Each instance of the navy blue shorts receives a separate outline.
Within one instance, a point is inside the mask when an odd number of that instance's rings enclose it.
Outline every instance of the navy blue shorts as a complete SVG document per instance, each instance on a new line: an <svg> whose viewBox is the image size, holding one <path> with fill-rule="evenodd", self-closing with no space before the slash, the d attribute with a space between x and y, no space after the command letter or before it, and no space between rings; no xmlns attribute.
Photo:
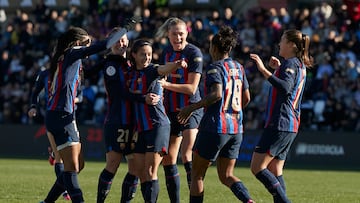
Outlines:
<svg viewBox="0 0 360 203"><path fill-rule="evenodd" d="M203 158L213 162L216 161L217 157L220 157L232 159L236 159L238 156L243 135L242 133L236 134L221 134L201 131L199 131L193 148L193 152L199 154Z"/></svg>
<svg viewBox="0 0 360 203"><path fill-rule="evenodd" d="M58 150L64 149L65 147L77 144L80 142L80 138L78 129L74 118L74 114L62 111L47 111L46 113L45 122L46 128L54 137L55 142Z"/></svg>
<svg viewBox="0 0 360 203"><path fill-rule="evenodd" d="M104 127L104 134L105 142L106 152L113 151L124 154L130 154L131 152L131 143L133 143L132 137L133 133L133 128L129 126L123 126L115 124L105 124Z"/></svg>
<svg viewBox="0 0 360 203"><path fill-rule="evenodd" d="M264 130L260 139L254 151L258 153L267 153L277 159L281 160L285 160L288 153L292 144L296 137L297 133L293 132L287 132L270 129L264 129Z"/></svg>
<svg viewBox="0 0 360 203"><path fill-rule="evenodd" d="M181 132L186 129L197 129L204 113L203 110L203 108L202 108L194 111L188 121L183 125L179 123L177 118L178 112L172 112L168 113L168 116L171 122L171 135L182 136Z"/></svg>
<svg viewBox="0 0 360 203"><path fill-rule="evenodd" d="M151 130L144 131L139 133L137 142L135 145L134 153L158 152L163 155L167 154L168 150L169 141L170 135L170 125L164 125L166 126L162 126L156 127Z"/></svg>

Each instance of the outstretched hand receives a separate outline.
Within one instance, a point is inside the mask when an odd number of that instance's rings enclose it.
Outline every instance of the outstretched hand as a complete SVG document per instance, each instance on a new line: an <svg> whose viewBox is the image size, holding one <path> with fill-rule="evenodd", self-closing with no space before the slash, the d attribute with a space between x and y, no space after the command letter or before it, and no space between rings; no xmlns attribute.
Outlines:
<svg viewBox="0 0 360 203"><path fill-rule="evenodd" d="M254 60L256 62L258 70L261 72L264 70L266 70L266 69L260 57L258 56L260 55L254 54L250 54L250 58Z"/></svg>
<svg viewBox="0 0 360 203"><path fill-rule="evenodd" d="M136 24L140 22L142 22L142 18L139 16L134 16L131 18L126 20L126 25L124 27L127 31L132 30L134 29Z"/></svg>
<svg viewBox="0 0 360 203"><path fill-rule="evenodd" d="M130 19L128 19L126 24L123 29L120 30L110 35L107 42L106 47L108 49L112 47L119 39L129 31L134 29L136 24L136 23L141 22L141 17L137 16L134 16Z"/></svg>
<svg viewBox="0 0 360 203"><path fill-rule="evenodd" d="M256 62L258 70L261 72L266 79L270 77L272 74L271 72L267 70L262 61L260 57L256 54L250 54L250 58L254 60ZM274 61L273 61L275 65L277 63L275 59Z"/></svg>
<svg viewBox="0 0 360 203"><path fill-rule="evenodd" d="M280 67L281 63L279 59L273 56L271 56L271 58L269 60L269 65L272 69L276 69Z"/></svg>
<svg viewBox="0 0 360 203"><path fill-rule="evenodd" d="M189 106L187 106L181 109L177 116L177 118L180 124L185 124L188 120L192 114L192 113L194 110L190 104Z"/></svg>

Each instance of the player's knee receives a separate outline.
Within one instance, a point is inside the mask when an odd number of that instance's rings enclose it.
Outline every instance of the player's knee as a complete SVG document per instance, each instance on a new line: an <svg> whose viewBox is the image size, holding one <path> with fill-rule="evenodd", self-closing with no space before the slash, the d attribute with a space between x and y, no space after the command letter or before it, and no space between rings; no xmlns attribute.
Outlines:
<svg viewBox="0 0 360 203"><path fill-rule="evenodd" d="M187 154L183 154L185 155L182 155L182 162L185 163L192 161L192 155Z"/></svg>
<svg viewBox="0 0 360 203"><path fill-rule="evenodd" d="M162 164L165 165L172 165L176 164L176 158L174 158L174 156L170 154L166 154L168 155L163 156Z"/></svg>
<svg viewBox="0 0 360 203"><path fill-rule="evenodd" d="M256 163L252 161L250 165L250 169L253 175L255 175L259 172L265 168L263 167L259 164Z"/></svg>
<svg viewBox="0 0 360 203"><path fill-rule="evenodd" d="M233 182L233 178L231 176L227 176L223 174L224 175L220 175L219 173L219 179L222 184L226 186L230 187Z"/></svg>

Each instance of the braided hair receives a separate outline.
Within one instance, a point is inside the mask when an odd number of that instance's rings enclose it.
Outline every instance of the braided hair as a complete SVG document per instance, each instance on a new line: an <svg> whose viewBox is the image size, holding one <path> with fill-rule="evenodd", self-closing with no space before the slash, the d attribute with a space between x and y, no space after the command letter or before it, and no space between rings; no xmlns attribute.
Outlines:
<svg viewBox="0 0 360 203"><path fill-rule="evenodd" d="M62 57L66 50L67 50L77 45L77 41L80 41L84 39L89 34L85 30L79 27L70 27L67 31L59 36L55 49L54 54L51 61L50 68L49 73L50 71L50 81L52 81L54 76L57 69L59 59Z"/></svg>

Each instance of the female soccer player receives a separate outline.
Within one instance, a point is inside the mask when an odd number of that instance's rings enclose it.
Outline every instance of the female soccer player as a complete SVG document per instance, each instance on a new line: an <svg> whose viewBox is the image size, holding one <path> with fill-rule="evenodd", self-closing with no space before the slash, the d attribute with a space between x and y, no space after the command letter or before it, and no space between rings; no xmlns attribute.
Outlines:
<svg viewBox="0 0 360 203"><path fill-rule="evenodd" d="M158 172L158 168L162 160L162 158L167 152L170 134L170 122L165 112L165 108L163 104L163 100L161 98L156 105L150 105L138 102L133 103L134 106L136 129L138 133L138 139L134 151L134 158L143 175L140 176L141 182L141 188L145 202L152 203L157 202L158 192L159 194ZM160 99L163 95L163 89L158 81L167 74L178 68L185 68L187 65L185 61L180 60L162 65L156 65L151 63L152 59L152 46L150 42L142 39L135 41L130 52L131 56L130 57L132 71L130 75L130 92L137 94L144 95L150 93L156 94ZM143 166L141 168L141 162Z"/></svg>
<svg viewBox="0 0 360 203"><path fill-rule="evenodd" d="M53 134L57 148L64 164L64 172L58 178L44 201L45 202L54 202L66 188L71 198L72 202L76 203L80 202L84 202L82 191L79 185L77 175L83 167L84 163L81 157L81 145L79 133L76 126L74 114L75 98L80 81L80 74L82 67L82 59L88 56L110 48L114 43L118 41L123 34L127 32L127 28L115 33L105 40L91 44L91 39L87 32L83 29L78 27L71 27L58 38L56 49L51 61L49 72L48 89L48 102L45 122L47 130Z"/></svg>
<svg viewBox="0 0 360 203"><path fill-rule="evenodd" d="M264 131L253 153L251 164L251 171L273 196L274 202L290 202L286 195L285 184L283 177L283 169L286 157L291 146L298 132L300 121L300 106L306 79L306 67L312 66L309 55L309 48L310 40L308 36L301 33L300 31L291 29L284 32L279 43L279 55L285 59L281 62L275 57L271 57L269 61L269 66L276 70L272 73L266 69L260 57L254 53L249 56L256 62L258 69L262 74L271 84L268 101Z"/></svg>
<svg viewBox="0 0 360 203"><path fill-rule="evenodd" d="M129 64L126 58L126 52L128 47L129 41L125 33L110 49L110 53L106 54L105 58L100 63L95 66L85 70L86 75L97 73L101 70L104 80L107 98L107 111L104 123L104 132L106 152L106 165L100 174L98 182L97 203L103 203L110 191L113 179L120 165L123 155L126 156L128 163L128 173L125 175L122 186L122 193L120 202L125 203L130 202L133 198L136 191L138 180L134 163L131 153L132 133L133 135L132 113L129 90L127 84L128 80ZM110 35L122 29L116 26L109 34ZM145 102L145 97L142 95L136 99Z"/></svg>
<svg viewBox="0 0 360 203"><path fill-rule="evenodd" d="M206 89L209 91L204 98L200 101L183 108L178 115L179 122L183 124L187 122L192 113L197 109L206 107L205 114L201 120L198 133L193 150L193 157L192 180L190 190L190 202L193 203L203 202L204 194L204 179L208 167L215 161L220 181L225 185L230 188L236 197L243 202L253 202L246 188L239 178L233 175L233 172L240 148L242 140L243 128L242 119L243 121L243 109L250 101L249 85L242 65L230 57L230 53L237 43L237 34L229 26L223 26L215 36L211 39L209 51L213 61L206 71Z"/></svg>
<svg viewBox="0 0 360 203"><path fill-rule="evenodd" d="M188 186L190 186L191 179L192 157L192 149L198 129L199 123L203 114L203 109L199 109L193 112L191 117L187 123L181 124L178 122L176 117L180 109L187 105L200 101L200 96L199 85L203 69L203 56L199 48L192 44L187 42L188 31L185 22L178 18L174 17L168 19L158 30L155 37L163 37L167 36L171 45L164 49L162 59L164 63L171 62L181 59L185 60L188 64L187 69L178 69L170 74L167 81L162 83L162 86L165 90L165 99L167 110L171 123L171 133L169 147L169 154L165 156L162 163L164 168L166 179L166 185L171 203L180 203L180 179L177 167L177 158L181 144L181 158L185 168L187 175Z"/></svg>
<svg viewBox="0 0 360 203"><path fill-rule="evenodd" d="M37 109L39 98L38 99L40 92L44 90L44 97L45 103L47 100L48 87L47 89L48 76L49 72L48 69L43 69L45 70L40 71L36 78L35 84L33 88L30 101L31 101L30 108L28 112L28 116L31 118L37 116ZM53 135L49 132L47 131L46 133L50 144L49 157L49 161L50 165L54 165L54 167L55 173L57 177L63 172L64 168L63 162L56 148L56 146ZM70 195L65 190L62 194L65 200L70 200Z"/></svg>

